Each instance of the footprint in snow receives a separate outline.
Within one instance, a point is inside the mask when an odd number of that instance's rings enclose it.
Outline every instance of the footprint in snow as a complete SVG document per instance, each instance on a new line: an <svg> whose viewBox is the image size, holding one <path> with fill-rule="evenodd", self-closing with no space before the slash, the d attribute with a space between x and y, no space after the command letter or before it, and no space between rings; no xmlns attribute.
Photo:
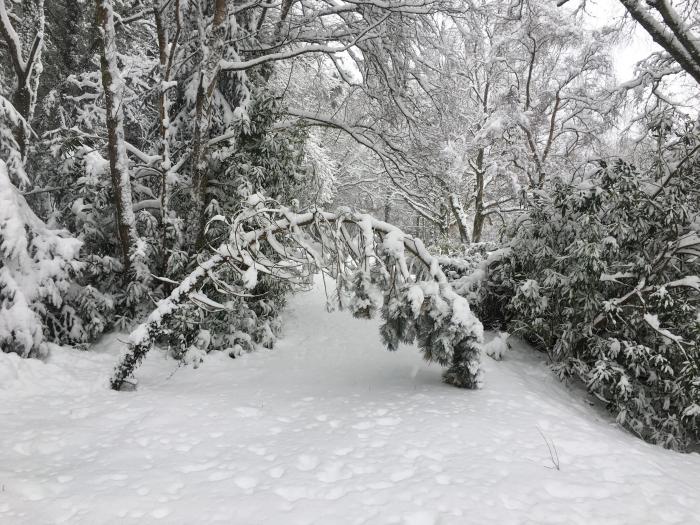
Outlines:
<svg viewBox="0 0 700 525"><path fill-rule="evenodd" d="M176 482L171 484L164 490L170 494L174 494L180 491L184 488L185 485L181 482Z"/></svg>
<svg viewBox="0 0 700 525"><path fill-rule="evenodd" d="M249 417L255 417L259 415L260 414L260 410L256 408L250 407L238 407L234 410L242 417L248 418Z"/></svg>
<svg viewBox="0 0 700 525"><path fill-rule="evenodd" d="M434 477L435 481L440 485L449 485L451 482L451 477L447 475L441 474Z"/></svg>
<svg viewBox="0 0 700 525"><path fill-rule="evenodd" d="M325 483L332 483L352 477L352 473L344 468L344 463L340 462L328 462L323 465L321 470L317 475L318 480Z"/></svg>
<svg viewBox="0 0 700 525"><path fill-rule="evenodd" d="M269 470L268 471L268 475L269 475L273 478L277 479L283 476L286 470L282 467L274 467Z"/></svg>
<svg viewBox="0 0 700 525"><path fill-rule="evenodd" d="M402 524L407 525L435 525L438 521L436 516L432 513L427 511L421 511L417 512L408 514L403 517Z"/></svg>
<svg viewBox="0 0 700 525"><path fill-rule="evenodd" d="M314 469L318 466L319 462L319 458L312 455L308 455L304 454L299 456L297 460L297 469L304 471L309 471Z"/></svg>
<svg viewBox="0 0 700 525"><path fill-rule="evenodd" d="M278 495L290 502L294 502L300 499L309 498L310 494L308 489L304 487L280 487L273 492Z"/></svg>
<svg viewBox="0 0 700 525"><path fill-rule="evenodd" d="M258 485L257 479L250 477L246 476L242 476L234 479L234 483L240 488L246 490L252 489Z"/></svg>
<svg viewBox="0 0 700 525"><path fill-rule="evenodd" d="M229 472L223 471L218 471L209 475L208 478L209 481L220 481L231 478L232 476L233 475Z"/></svg>
<svg viewBox="0 0 700 525"><path fill-rule="evenodd" d="M339 499L345 495L346 491L342 488L338 486L333 486L323 495L324 499L332 501Z"/></svg>
<svg viewBox="0 0 700 525"><path fill-rule="evenodd" d="M155 509L150 513L152 515L151 516L157 519L161 519L166 517L172 512L168 509L163 507Z"/></svg>
<svg viewBox="0 0 700 525"><path fill-rule="evenodd" d="M393 426L397 425L402 421L401 418L398 418L387 417L383 418L380 418L376 420L376 424L383 426Z"/></svg>
<svg viewBox="0 0 700 525"><path fill-rule="evenodd" d="M247 447L247 450L259 456L263 456L266 452L266 448L259 446L255 445Z"/></svg>
<svg viewBox="0 0 700 525"><path fill-rule="evenodd" d="M394 486L394 484L389 482L384 481L380 481L378 482L369 483L366 487L372 490L383 490L391 488L395 487Z"/></svg>
<svg viewBox="0 0 700 525"><path fill-rule="evenodd" d="M402 481L411 477L415 474L415 469L406 469L404 470L396 471L390 475L391 481L396 482Z"/></svg>

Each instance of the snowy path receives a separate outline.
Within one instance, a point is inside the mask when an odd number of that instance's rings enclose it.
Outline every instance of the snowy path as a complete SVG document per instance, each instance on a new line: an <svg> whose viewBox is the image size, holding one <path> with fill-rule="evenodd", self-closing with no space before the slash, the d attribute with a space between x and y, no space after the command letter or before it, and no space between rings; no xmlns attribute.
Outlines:
<svg viewBox="0 0 700 525"><path fill-rule="evenodd" d="M382 350L375 323L355 320L344 313L326 314L319 291L296 297L288 310L285 336L273 352L260 352L234 360L220 354L210 357L199 370L180 369L169 378L175 364L155 352L140 371L141 385L137 392L113 393L104 385L115 360L115 344L106 343L95 353L67 352L46 365L0 354L0 524L72 524L312 524L625 524L700 523L700 456L675 454L643 443L619 430L611 421L561 386L530 351L511 352L501 364L486 358L486 385L481 391L463 391L440 383L440 367L425 365L413 347L392 354ZM539 428L558 448L561 470L554 470Z"/></svg>

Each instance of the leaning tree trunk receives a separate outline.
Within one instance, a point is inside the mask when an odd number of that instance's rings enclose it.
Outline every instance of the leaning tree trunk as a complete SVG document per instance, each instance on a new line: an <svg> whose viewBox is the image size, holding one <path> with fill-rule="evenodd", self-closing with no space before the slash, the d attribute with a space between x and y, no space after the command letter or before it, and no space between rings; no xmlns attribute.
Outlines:
<svg viewBox="0 0 700 525"><path fill-rule="evenodd" d="M116 57L116 39L113 9L111 0L96 0L96 19L101 32L101 65L102 81L105 98L109 164L114 196L114 204L119 241L125 270L130 268L130 253L136 246L138 238L136 231L124 128L123 111L121 105L121 99L123 84Z"/></svg>

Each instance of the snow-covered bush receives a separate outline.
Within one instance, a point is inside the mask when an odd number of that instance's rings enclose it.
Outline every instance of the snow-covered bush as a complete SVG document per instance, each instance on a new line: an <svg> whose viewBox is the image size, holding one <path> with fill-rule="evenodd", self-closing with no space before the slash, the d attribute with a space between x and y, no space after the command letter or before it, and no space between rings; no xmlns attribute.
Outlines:
<svg viewBox="0 0 700 525"><path fill-rule="evenodd" d="M488 356L497 361L502 360L504 356L508 351L510 347L508 341L509 334L506 332L498 332L491 340L481 345L482 351Z"/></svg>
<svg viewBox="0 0 700 525"><path fill-rule="evenodd" d="M488 267L497 261L507 252L507 248L500 248L495 242L481 242L464 245L461 250L439 258L440 265L457 293L466 299L484 327L497 330L503 328L503 313L504 305L499 302L497 296L487 289L486 285L493 286L487 281Z"/></svg>
<svg viewBox="0 0 700 525"><path fill-rule="evenodd" d="M283 307L289 287L264 277L247 294L233 295L215 287L210 283L205 283L198 295L192 295L190 302L184 305L167 325L163 332L163 343L169 347L176 358L181 358L201 334L202 330L209 332L208 351L225 351L232 357L251 352L258 346L272 348L279 334L281 326L279 313ZM235 277L228 273L227 278L235 283Z"/></svg>
<svg viewBox="0 0 700 525"><path fill-rule="evenodd" d="M72 285L72 278L81 266L77 259L81 243L64 231L50 229L30 208L22 194L11 182L6 163L0 159L0 304L2 311L0 318L0 346L4 352L15 352L23 356L44 357L48 350L47 341L68 342L79 338L79 323L64 299Z"/></svg>
<svg viewBox="0 0 700 525"><path fill-rule="evenodd" d="M440 266L451 281L456 281L463 277L471 275L480 270L484 263L488 258L490 253L496 251L499 247L497 243L488 241L490 242L476 242L465 244L463 243L455 244L452 249L439 257Z"/></svg>
<svg viewBox="0 0 700 525"><path fill-rule="evenodd" d="M549 195L541 191L532 198L528 213L508 229L513 238L509 249L490 267L487 300L505 306L504 315L510 330L548 352L561 378L577 378L616 415L618 421L644 439L679 449L700 439L700 309L700 224L698 200L700 161L693 135L685 135L649 176L623 161L602 162L594 173L580 181L554 181Z"/></svg>

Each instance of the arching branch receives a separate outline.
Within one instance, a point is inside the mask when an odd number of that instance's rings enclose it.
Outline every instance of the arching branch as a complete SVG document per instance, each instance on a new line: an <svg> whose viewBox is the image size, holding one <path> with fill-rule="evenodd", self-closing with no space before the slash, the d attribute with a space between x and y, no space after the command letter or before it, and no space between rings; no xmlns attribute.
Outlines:
<svg viewBox="0 0 700 525"><path fill-rule="evenodd" d="M217 248L214 254L184 279L130 335L129 347L120 360L111 381L112 388L119 390L162 333L165 322L195 294L200 297L199 291L206 279L215 279L217 270L233 266L241 275L245 272L301 283L311 270L324 272L337 279L340 287L363 299L362 310L352 312L359 316L369 316L379 308L371 299L367 287L374 287L384 294L382 334L388 347L393 350L399 341L412 342L420 328L425 334L417 340L425 358L449 367L444 380L458 386L475 387L479 385L479 359L474 344L482 338L482 325L472 314L465 299L454 292L436 257L432 256L418 238L405 233L395 226L365 214L343 210L335 213L320 211L297 213L255 195L248 209L232 219L217 217L212 222L225 224L229 239ZM401 331L408 325L420 327ZM419 271L410 268L416 265L423 268Z"/></svg>

